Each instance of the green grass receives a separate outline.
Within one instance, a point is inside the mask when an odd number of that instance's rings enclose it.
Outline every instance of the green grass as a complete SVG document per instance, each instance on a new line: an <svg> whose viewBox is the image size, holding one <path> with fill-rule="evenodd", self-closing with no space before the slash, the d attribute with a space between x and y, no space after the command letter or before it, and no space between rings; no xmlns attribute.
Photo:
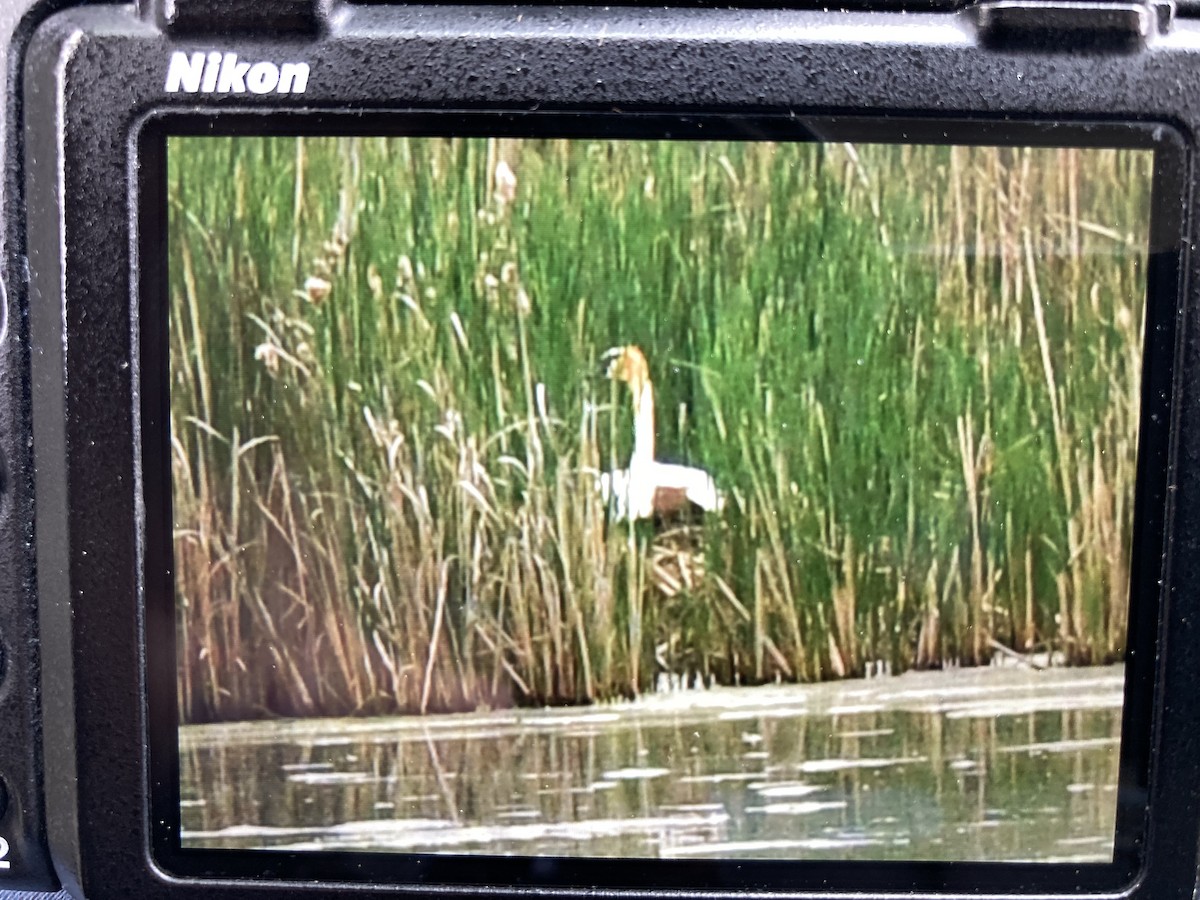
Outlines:
<svg viewBox="0 0 1200 900"><path fill-rule="evenodd" d="M1151 157L1134 151L816 145L478 140L181 138L170 143L171 388L181 714L184 719L446 710L527 703L585 702L647 690L663 670L727 684L858 675L881 660L892 669L987 662L996 642L1019 651L1058 650L1076 664L1120 659L1125 641ZM706 467L729 498L725 510L693 528L607 524L594 473L627 463L631 442L628 391L601 378L598 359L608 347L636 342L648 356L656 389L659 457ZM516 195L506 201L493 182L500 159L517 173Z"/></svg>

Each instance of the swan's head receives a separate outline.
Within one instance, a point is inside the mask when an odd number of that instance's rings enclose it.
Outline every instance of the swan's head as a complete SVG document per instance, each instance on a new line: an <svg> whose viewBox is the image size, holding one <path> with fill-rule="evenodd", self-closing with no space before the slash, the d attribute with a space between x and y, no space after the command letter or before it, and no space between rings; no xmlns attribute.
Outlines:
<svg viewBox="0 0 1200 900"><path fill-rule="evenodd" d="M641 349L635 344L612 348L605 353L602 358L607 364L606 376L611 379L628 383L635 389L641 385L649 381L649 367L645 356Z"/></svg>

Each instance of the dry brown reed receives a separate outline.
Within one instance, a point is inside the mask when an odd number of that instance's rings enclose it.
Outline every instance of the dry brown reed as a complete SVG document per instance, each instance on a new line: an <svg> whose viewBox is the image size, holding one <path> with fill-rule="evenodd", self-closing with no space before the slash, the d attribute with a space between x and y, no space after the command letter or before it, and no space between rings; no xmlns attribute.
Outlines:
<svg viewBox="0 0 1200 900"><path fill-rule="evenodd" d="M686 684L812 680L990 660L998 647L1020 654L1056 651L1075 664L1120 659L1125 642L1142 345L1149 155L1107 150L312 139L190 139L171 142L171 391L180 704L184 720L458 710L517 704L584 703L649 690L665 673ZM596 488L597 474L629 459L628 398L587 371L608 345L638 341L650 354L660 398L660 445L711 470L729 498L724 513L678 529L610 522Z"/></svg>

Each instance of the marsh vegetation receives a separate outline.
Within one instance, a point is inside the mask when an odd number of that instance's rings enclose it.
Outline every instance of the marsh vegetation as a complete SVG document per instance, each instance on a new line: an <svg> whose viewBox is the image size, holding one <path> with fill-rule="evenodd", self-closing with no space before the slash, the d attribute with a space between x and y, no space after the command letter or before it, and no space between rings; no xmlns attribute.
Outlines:
<svg viewBox="0 0 1200 900"><path fill-rule="evenodd" d="M170 380L180 707L184 721L470 710L532 704L576 704L645 692L663 677L727 685L796 681L989 662L997 645L1084 665L1122 659L1126 631L1152 156L1144 151L699 142L173 137L169 153ZM631 448L629 397L596 368L610 346L643 347L656 385L658 455L709 471L726 498L721 512L667 525L611 523L597 489L599 473L627 465Z"/></svg>

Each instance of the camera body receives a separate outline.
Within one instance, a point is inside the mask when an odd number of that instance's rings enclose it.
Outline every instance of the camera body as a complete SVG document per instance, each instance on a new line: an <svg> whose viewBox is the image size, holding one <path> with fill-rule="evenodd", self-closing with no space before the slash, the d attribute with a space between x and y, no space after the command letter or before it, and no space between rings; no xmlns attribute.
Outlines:
<svg viewBox="0 0 1200 900"><path fill-rule="evenodd" d="M60 883L81 896L181 897L439 894L682 896L745 894L801 896L1120 895L1160 898L1194 895L1200 846L1200 700L1192 687L1200 656L1194 600L1200 581L1200 350L1195 147L1200 128L1200 21L1165 3L996 0L960 7L824 8L360 6L289 0L259 4L198 0L59 8L30 1L6 37L3 323L0 327L0 781L0 835L6 848L0 888L51 889ZM848 142L882 139L938 143L1143 147L1156 152L1142 420L1130 638L1127 646L1116 848L1112 865L896 862L859 867L816 860L762 864L481 858L464 864L463 857L266 854L191 855L180 847L177 688L162 648L174 640L169 491L165 284L170 230L163 180L168 135L390 135L532 137L732 136Z"/></svg>

